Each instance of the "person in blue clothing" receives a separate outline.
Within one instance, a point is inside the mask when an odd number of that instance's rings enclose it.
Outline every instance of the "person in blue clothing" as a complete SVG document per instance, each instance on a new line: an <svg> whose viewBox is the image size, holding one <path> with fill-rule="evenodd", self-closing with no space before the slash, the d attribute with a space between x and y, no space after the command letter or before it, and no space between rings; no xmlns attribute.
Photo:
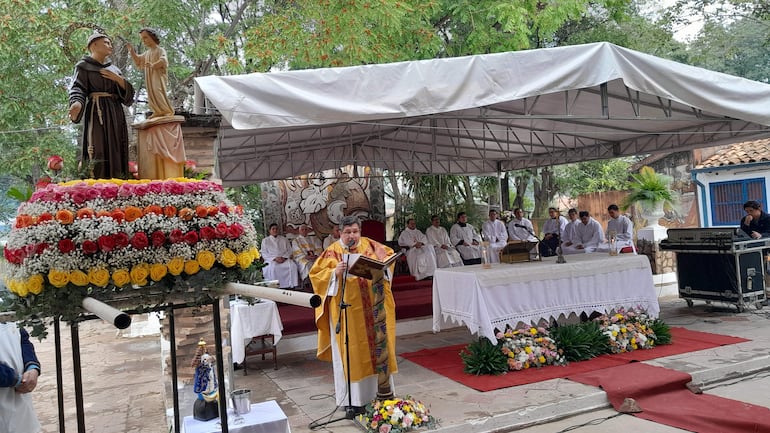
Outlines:
<svg viewBox="0 0 770 433"><path fill-rule="evenodd" d="M36 356L34 347L26 330L18 328L15 323L8 322L0 324L0 431L4 432L25 433L40 433L40 425L33 407L31 393L37 386L37 380L40 373L40 364Z"/></svg>
<svg viewBox="0 0 770 433"><path fill-rule="evenodd" d="M766 238L770 237L770 215L762 210L762 206L758 201L750 200L745 203L743 207L747 215L742 219L740 228L750 237L755 239Z"/></svg>

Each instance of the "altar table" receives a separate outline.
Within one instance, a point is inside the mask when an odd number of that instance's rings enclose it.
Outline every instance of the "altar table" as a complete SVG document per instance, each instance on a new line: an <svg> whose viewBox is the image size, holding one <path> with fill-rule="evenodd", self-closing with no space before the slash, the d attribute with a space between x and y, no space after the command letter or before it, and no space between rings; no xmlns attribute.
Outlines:
<svg viewBox="0 0 770 433"><path fill-rule="evenodd" d="M228 430L232 433L291 433L288 418L275 401L272 400L260 403L252 404L249 413L240 415L244 420L240 422L237 421L237 416L232 409L228 409L227 417L228 423ZM196 420L191 416L186 416L183 421L183 427L182 431L185 433L210 433L221 432L220 418L215 418L208 421L202 421Z"/></svg>
<svg viewBox="0 0 770 433"><path fill-rule="evenodd" d="M260 302L250 305L244 300L231 301L230 306L231 319L230 333L233 362L241 364L245 358L245 347L254 337L266 335L273 335L273 344L277 344L281 338L283 327L276 303L271 300L262 299Z"/></svg>
<svg viewBox="0 0 770 433"><path fill-rule="evenodd" d="M515 328L519 322L529 324L544 320L556 319L563 315L611 311L622 307L627 309L644 310L652 317L657 317L660 311L648 257L641 255L624 254L613 256L603 253L565 255L566 263L558 264L555 257L545 258L541 261L524 262L511 264L497 263L486 269L479 265L437 269L433 278L433 332L439 332L442 324L461 323L468 327L471 332L487 338L496 344L495 328L503 330L507 324Z"/></svg>

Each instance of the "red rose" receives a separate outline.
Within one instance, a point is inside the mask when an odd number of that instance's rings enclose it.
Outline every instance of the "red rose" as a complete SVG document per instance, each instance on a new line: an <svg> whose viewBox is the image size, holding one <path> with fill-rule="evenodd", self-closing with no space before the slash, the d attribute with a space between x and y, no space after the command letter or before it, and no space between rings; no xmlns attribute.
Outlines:
<svg viewBox="0 0 770 433"><path fill-rule="evenodd" d="M170 232L169 237L171 243L179 243L184 241L184 233L179 229L174 229Z"/></svg>
<svg viewBox="0 0 770 433"><path fill-rule="evenodd" d="M195 230L187 232L184 236L184 241L190 245L194 245L198 242L199 238L198 234Z"/></svg>
<svg viewBox="0 0 770 433"><path fill-rule="evenodd" d="M166 241L166 237L164 233L160 230L156 230L151 234L152 246L158 248L156 247L160 247L164 245Z"/></svg>
<svg viewBox="0 0 770 433"><path fill-rule="evenodd" d="M225 238L227 237L228 231L228 227L226 223L225 222L221 222L217 224L216 229L216 237L220 239Z"/></svg>
<svg viewBox="0 0 770 433"><path fill-rule="evenodd" d="M36 245L35 246L35 252L34 250L35 255L41 255L49 246L49 244L44 242L43 242Z"/></svg>
<svg viewBox="0 0 770 433"><path fill-rule="evenodd" d="M124 248L128 246L129 244L129 236L124 232L120 232L113 235L112 236L115 248Z"/></svg>
<svg viewBox="0 0 770 433"><path fill-rule="evenodd" d="M244 231L244 229L241 224L237 223L233 223L228 229L228 238L232 239L236 239L243 235Z"/></svg>
<svg viewBox="0 0 770 433"><path fill-rule="evenodd" d="M53 155L48 158L48 168L51 170L56 171L60 171L63 167L63 158L57 155Z"/></svg>
<svg viewBox="0 0 770 433"><path fill-rule="evenodd" d="M136 249L142 249L146 248L149 244L149 240L147 236L144 232L136 232L131 239L130 244Z"/></svg>
<svg viewBox="0 0 770 433"><path fill-rule="evenodd" d="M93 254L97 252L99 248L97 243L91 240L85 240L82 244L82 250L84 254L88 255Z"/></svg>
<svg viewBox="0 0 770 433"><path fill-rule="evenodd" d="M111 252L115 248L116 244L115 239L110 235L101 235L97 240L98 245L100 250L104 252Z"/></svg>
<svg viewBox="0 0 770 433"><path fill-rule="evenodd" d="M217 234L214 228L210 226L205 226L200 229L200 237L205 240L212 240L216 238Z"/></svg>
<svg viewBox="0 0 770 433"><path fill-rule="evenodd" d="M42 212L38 217L38 223L41 223L54 220L53 219L53 215L47 212Z"/></svg>
<svg viewBox="0 0 770 433"><path fill-rule="evenodd" d="M74 242L70 239L63 239L58 242L58 247L59 251L65 254L74 251L75 247L75 246Z"/></svg>

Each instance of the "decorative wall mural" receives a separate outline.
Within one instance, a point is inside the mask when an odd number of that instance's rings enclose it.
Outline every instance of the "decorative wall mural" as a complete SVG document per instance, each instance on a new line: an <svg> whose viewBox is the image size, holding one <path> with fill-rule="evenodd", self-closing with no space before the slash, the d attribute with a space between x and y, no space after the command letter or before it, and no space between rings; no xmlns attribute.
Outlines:
<svg viewBox="0 0 770 433"><path fill-rule="evenodd" d="M332 228L345 216L354 215L363 220L373 219L384 222L384 194L381 171L364 167L349 166L336 170L329 170L287 180L269 182L263 185L263 203L266 227L273 223L279 224L284 234L296 234L300 225L307 224L311 226L316 235L322 238L332 232Z"/></svg>

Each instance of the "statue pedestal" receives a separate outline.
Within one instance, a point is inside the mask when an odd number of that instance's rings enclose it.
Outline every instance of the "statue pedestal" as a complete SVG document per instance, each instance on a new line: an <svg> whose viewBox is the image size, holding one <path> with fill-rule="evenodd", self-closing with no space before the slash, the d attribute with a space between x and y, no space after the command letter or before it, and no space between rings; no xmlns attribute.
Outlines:
<svg viewBox="0 0 770 433"><path fill-rule="evenodd" d="M183 177L186 158L181 125L186 119L182 116L168 116L157 118L153 118L131 125L138 130L138 170L140 179L163 179Z"/></svg>
<svg viewBox="0 0 770 433"><path fill-rule="evenodd" d="M667 228L658 224L654 224L637 231L638 247L639 254L647 255L650 259L653 272L653 280L660 297L678 295L678 287L676 271L676 262L674 253L670 251L661 250L659 244L661 240L667 239Z"/></svg>

